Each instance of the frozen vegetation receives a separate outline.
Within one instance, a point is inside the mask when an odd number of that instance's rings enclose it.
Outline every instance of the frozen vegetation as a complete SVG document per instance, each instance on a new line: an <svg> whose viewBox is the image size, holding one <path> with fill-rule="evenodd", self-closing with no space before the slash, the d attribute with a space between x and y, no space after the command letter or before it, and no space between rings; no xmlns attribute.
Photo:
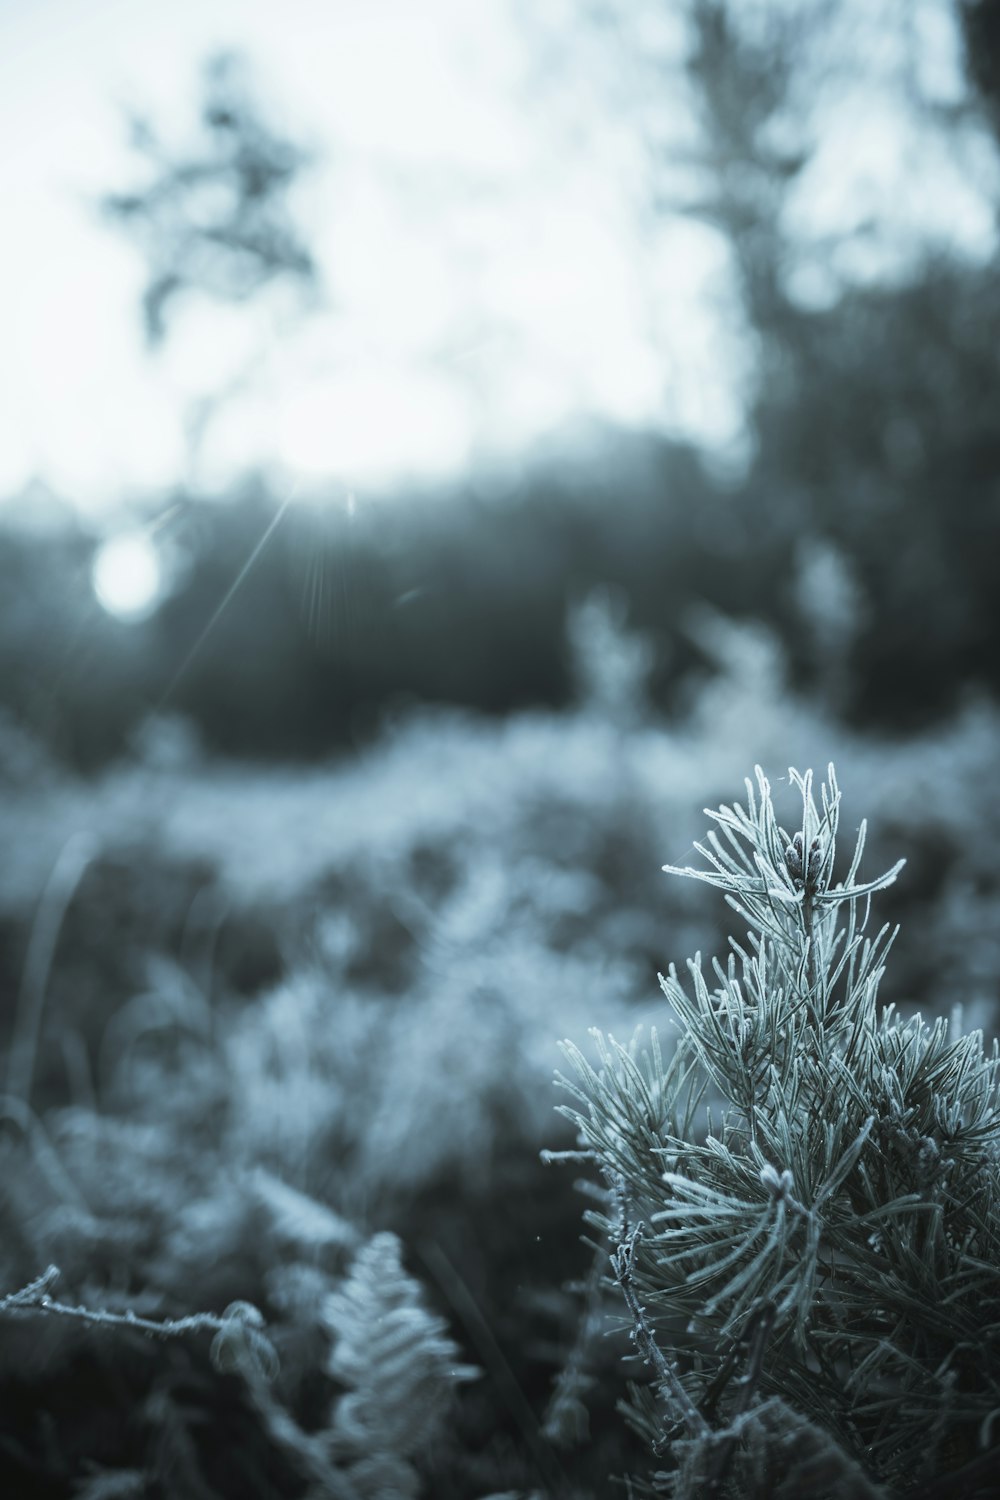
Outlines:
<svg viewBox="0 0 1000 1500"><path fill-rule="evenodd" d="M962 1007L965 1027L995 1024L997 807L982 796L1000 757L995 711L972 703L946 728L898 743L853 734L788 692L780 653L766 634L707 619L720 669L675 725L657 720L644 701L646 658L606 600L574 623L579 703L570 713L527 713L499 722L434 711L412 717L361 758L319 769L263 770L207 759L175 724L153 725L132 757L85 783L52 768L7 735L0 891L9 1015L2 1148L3 1464L24 1492L58 1496L603 1495L615 1473L655 1487L669 1421L638 1391L633 1432L614 1412L628 1377L642 1385L608 1254L635 1277L644 1301L653 1285L636 1269L659 1241L636 1238L660 1163L622 1209L629 1233L588 1250L573 1175L539 1155L578 1147L551 1083L563 1037L585 1049L591 1026L627 1039L638 1024L659 1026L667 1067L674 1033L655 973L697 951L724 953L725 924L709 890L659 874L662 864L687 865L707 807L739 788L748 765L835 764L848 793L847 843L865 806L873 824L857 883L905 856L908 870L880 899L884 918L904 924L878 999L933 1018ZM809 1320L807 1297L768 1238L746 1252L783 1287L754 1405L727 1426L723 1476L768 1472L770 1448L809 1427L796 1452L831 1453L814 1431L820 1399L795 1406L781 1363ZM764 1304L735 1239L723 1236L729 1290L697 1273L718 1312L704 1336L753 1346ZM847 1443L838 1427L837 1493L921 1493L915 1483L879 1491L880 1474L904 1471ZM759 1212L783 1199L787 1162L760 1157ZM957 1463L993 1441L980 1397ZM905 1369L879 1364L879 1389L910 1389ZM702 1405L715 1365L685 1382ZM696 1037L700 1023L671 990L675 1013ZM824 1373L864 1358L844 1346ZM863 1125L835 1151L837 1175ZM927 1413L913 1396L913 1432Z"/></svg>

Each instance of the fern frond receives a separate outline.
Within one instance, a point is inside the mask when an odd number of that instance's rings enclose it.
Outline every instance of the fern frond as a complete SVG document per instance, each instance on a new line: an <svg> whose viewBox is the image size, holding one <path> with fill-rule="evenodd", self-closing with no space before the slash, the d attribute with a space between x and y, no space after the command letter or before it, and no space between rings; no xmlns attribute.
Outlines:
<svg viewBox="0 0 1000 1500"><path fill-rule="evenodd" d="M420 1491L414 1460L438 1438L457 1384L477 1377L479 1371L460 1362L460 1350L448 1335L445 1321L425 1307L421 1286L402 1267L402 1247L396 1235L384 1232L375 1235L358 1253L348 1278L326 1300L322 1320L333 1341L327 1371L347 1388L335 1403L328 1435L331 1453L346 1465L349 1478L358 1495L374 1497L415 1496Z"/></svg>

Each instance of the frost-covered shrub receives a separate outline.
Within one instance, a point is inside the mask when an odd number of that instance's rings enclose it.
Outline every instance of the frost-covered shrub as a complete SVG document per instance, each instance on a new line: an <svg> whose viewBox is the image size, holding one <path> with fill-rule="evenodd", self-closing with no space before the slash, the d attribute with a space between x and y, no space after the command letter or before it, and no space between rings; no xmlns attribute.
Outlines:
<svg viewBox="0 0 1000 1500"><path fill-rule="evenodd" d="M204 760L131 762L87 785L57 778L0 801L0 837L15 856L0 866L0 975L14 998L33 930L50 966L32 990L39 1020L38 1064L0 1121L0 1288L20 1287L55 1261L68 1297L156 1318L248 1302L262 1309L282 1364L274 1399L297 1422L319 1432L330 1404L320 1309L372 1232L391 1229L418 1253L440 1244L541 1419L543 1442L576 1442L559 1456L584 1496L596 1469L635 1467L625 1434L606 1421L619 1387L618 1348L606 1331L606 1291L575 1328L580 1304L560 1283L588 1276L571 1181L537 1162L537 1148L571 1143L553 1138L549 1084L560 1035L578 1034L583 1021L625 1036L647 1013L666 931L676 951L714 950L723 932L706 885L652 878L663 857L682 865L700 824L694 810L721 797L748 755L814 757L826 748L880 810L863 878L895 847L910 860L906 878L878 896L888 917L904 921L882 997L985 1020L995 1003L1000 827L982 788L996 779L1000 750L996 710L971 703L951 725L901 743L870 740L839 727L789 692L780 653L762 633L703 614L695 627L717 670L683 719L671 724L637 715L626 724L593 701L572 714L524 714L501 723L430 711L409 719L352 762L292 772ZM463 1493L534 1492L544 1476L522 1427L510 1436L510 1401L491 1370L456 1401ZM57 922L42 894L74 834L96 838L96 852ZM215 1388L205 1349L170 1352L176 1366L192 1359L208 1403ZM163 1353L146 1349L139 1407ZM53 1343L52 1380L69 1358L69 1339ZM470 1355L490 1366L478 1339ZM9 1358L23 1357L23 1329Z"/></svg>
<svg viewBox="0 0 1000 1500"><path fill-rule="evenodd" d="M832 766L817 807L810 778L791 773L802 807L791 833L779 825L766 778L747 783L747 803L711 813L715 827L697 848L707 868L678 870L719 888L748 927L724 962L691 960L686 984L672 965L662 985L678 1026L678 1040L665 1057L655 1032L648 1046L624 1047L598 1035L599 1072L568 1044L578 1075L568 1113L609 1189L605 1208L588 1219L607 1245L638 1351L652 1371L652 1385L633 1386L627 1415L666 1463L640 1491L681 1497L860 1496L992 1495L1000 1458L993 1422L1000 1403L1000 1053L942 1020L902 1019L879 1005L878 989L894 932L867 930L871 896L892 883L900 866L870 881L861 876L865 824L846 871L836 862L840 797Z"/></svg>

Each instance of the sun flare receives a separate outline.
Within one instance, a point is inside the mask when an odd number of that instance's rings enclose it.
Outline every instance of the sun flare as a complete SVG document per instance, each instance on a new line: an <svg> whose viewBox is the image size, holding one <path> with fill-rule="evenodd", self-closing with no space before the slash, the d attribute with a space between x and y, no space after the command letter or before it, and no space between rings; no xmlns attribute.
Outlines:
<svg viewBox="0 0 1000 1500"><path fill-rule="evenodd" d="M146 618L153 613L163 594L163 574L158 552L153 542L143 533L124 533L110 538L96 550L92 567L92 583L98 601L108 613L124 620L137 620Z"/></svg>

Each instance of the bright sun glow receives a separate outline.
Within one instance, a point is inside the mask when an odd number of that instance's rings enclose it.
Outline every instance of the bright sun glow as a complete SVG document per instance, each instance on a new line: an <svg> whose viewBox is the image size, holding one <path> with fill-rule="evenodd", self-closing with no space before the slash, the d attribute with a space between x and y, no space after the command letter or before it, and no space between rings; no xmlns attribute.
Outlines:
<svg viewBox="0 0 1000 1500"><path fill-rule="evenodd" d="M129 494L170 490L184 474L201 491L220 491L275 462L302 476L358 489L457 474L483 456L517 454L577 415L663 430L725 456L747 441L745 412L758 352L747 336L731 249L721 234L682 211L650 214L645 108L614 109L630 42L593 52L587 26L566 26L565 66L540 70L565 4L531 7L500 0L291 0L283 7L236 0L173 0L170 6L130 5L124 0L0 0L0 133L19 146L0 155L0 201L8 206L0 248L5 356L0 363L0 505L37 477L84 509L118 508ZM166 345L151 359L139 331L144 259L89 208L106 192L129 188L139 164L127 147L118 102L182 144L194 118L199 61L228 40L247 53L266 119L318 150L291 208L319 268L322 297L300 318L295 299L267 293L236 305L197 295L176 305ZM872 281L928 243L987 258L996 243L994 146L985 126L959 130L954 151L933 144L909 102L912 89L952 109L964 95L961 41L952 0L914 3L914 62L927 70L900 94L888 71L860 71L847 108L838 85L802 123L818 147L788 196L792 294L807 307L831 306L846 285ZM686 167L699 126L682 80L687 33L683 6L659 5L679 74L657 119L680 174L664 200L688 198ZM153 608L155 556L144 544L115 545L94 572L106 608L131 615ZM889 56L896 24L865 0L846 0L834 45L854 59L861 20L872 55ZM840 263L825 247L843 226L879 223Z"/></svg>
<svg viewBox="0 0 1000 1500"><path fill-rule="evenodd" d="M93 587L100 603L109 613L123 619L136 620L148 617L156 608L162 593L162 572L156 548L148 538L142 534L130 533L116 536L104 543L96 552L92 570Z"/></svg>
<svg viewBox="0 0 1000 1500"><path fill-rule="evenodd" d="M401 472L426 475L458 469L466 456L469 426L460 393L443 381L362 371L349 379L317 385L279 404L277 447L280 458L293 471L306 476L340 476L348 482L385 482Z"/></svg>

